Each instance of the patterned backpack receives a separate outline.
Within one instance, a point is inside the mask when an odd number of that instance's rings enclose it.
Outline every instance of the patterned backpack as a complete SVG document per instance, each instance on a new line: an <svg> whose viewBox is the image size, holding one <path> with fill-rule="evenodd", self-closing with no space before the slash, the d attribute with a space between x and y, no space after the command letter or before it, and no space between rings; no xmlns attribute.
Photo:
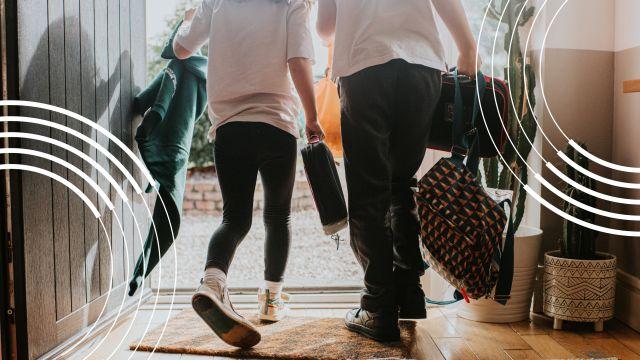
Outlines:
<svg viewBox="0 0 640 360"><path fill-rule="evenodd" d="M504 305L510 296L513 273L513 226L509 224L507 235L503 245L503 234L507 226L508 218L503 207L508 201L498 203L491 198L476 177L479 161L479 157L474 150L477 144L474 130L466 131L463 104L458 76L454 72L456 87L452 156L441 160L421 179L416 197L420 219L421 247L423 258L428 265L457 289L456 300L465 300L489 297ZM475 99L472 112L466 111L472 116L471 123L475 126L486 84L484 77L480 73L476 79L478 93Z"/></svg>

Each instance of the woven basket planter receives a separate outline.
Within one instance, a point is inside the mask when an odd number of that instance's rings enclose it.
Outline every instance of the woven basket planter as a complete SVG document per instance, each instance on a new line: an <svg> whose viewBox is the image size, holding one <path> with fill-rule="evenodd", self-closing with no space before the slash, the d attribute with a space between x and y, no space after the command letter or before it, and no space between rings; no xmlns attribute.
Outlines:
<svg viewBox="0 0 640 360"><path fill-rule="evenodd" d="M610 254L598 253L600 260L578 260L561 258L559 251L545 253L544 286L544 314L554 318L554 329L562 329L562 321L588 322L595 323L595 331L602 331L603 321L611 319L614 315L616 275L616 257Z"/></svg>

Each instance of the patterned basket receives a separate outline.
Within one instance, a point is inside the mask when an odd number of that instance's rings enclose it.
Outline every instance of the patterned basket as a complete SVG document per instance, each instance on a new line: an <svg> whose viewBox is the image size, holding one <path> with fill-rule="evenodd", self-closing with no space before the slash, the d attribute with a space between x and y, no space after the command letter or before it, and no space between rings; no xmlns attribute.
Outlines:
<svg viewBox="0 0 640 360"><path fill-rule="evenodd" d="M602 260L578 260L562 258L558 251L545 254L544 283L544 301L543 310L546 315L562 320L582 322L593 322L610 320L614 315L617 260L615 256L602 253L598 253Z"/></svg>

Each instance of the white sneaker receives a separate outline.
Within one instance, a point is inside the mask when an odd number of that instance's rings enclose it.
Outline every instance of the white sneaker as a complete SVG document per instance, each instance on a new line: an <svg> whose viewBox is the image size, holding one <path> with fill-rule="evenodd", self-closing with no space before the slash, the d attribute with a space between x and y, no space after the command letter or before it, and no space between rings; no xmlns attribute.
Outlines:
<svg viewBox="0 0 640 360"><path fill-rule="evenodd" d="M286 304L290 299L290 295L284 292L276 293L271 293L268 289L260 288L258 294L258 315L260 320L275 322L282 320L288 314L288 308Z"/></svg>

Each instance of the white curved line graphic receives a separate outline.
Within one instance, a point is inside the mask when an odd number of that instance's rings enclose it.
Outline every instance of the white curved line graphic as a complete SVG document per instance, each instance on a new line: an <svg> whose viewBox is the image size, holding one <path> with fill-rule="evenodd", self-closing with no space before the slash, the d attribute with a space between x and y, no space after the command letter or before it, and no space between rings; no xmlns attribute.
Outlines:
<svg viewBox="0 0 640 360"><path fill-rule="evenodd" d="M592 154L583 148L576 142L573 140L569 140L569 144L577 151L586 157L595 162L603 166L616 170L624 172L633 173L640 173L640 168L636 167L632 167L615 164L600 158Z"/></svg>
<svg viewBox="0 0 640 360"><path fill-rule="evenodd" d="M0 106L19 106L37 108L59 113L75 119L96 130L111 140L127 154L136 164L141 170L151 185L155 187L156 183L149 171L136 155L119 139L108 131L94 122L80 115L68 110L48 104L27 101L13 100L0 100Z"/></svg>
<svg viewBox="0 0 640 360"><path fill-rule="evenodd" d="M9 132L5 133L0 133L0 138L26 138L46 142L63 148L77 155L97 169L102 175L106 177L126 205L133 217L141 247L143 247L144 240L143 240L138 221L126 196L113 177L101 166L90 157L74 147L60 141L43 136L27 133L14 133ZM74 165L67 163L63 164L64 160L62 160L41 152L29 150L12 148L13 149L0 149L0 153L26 154L41 157L60 164L71 170L82 177L86 181L97 191L102 189L96 184L92 184L93 180L84 176L84 172L80 172L69 167ZM106 300L98 317L89 331L75 344L71 347L65 350L60 356L61 357L75 349L84 339L89 337L103 314L108 302ZM108 197L101 196L108 205L110 210L114 211L114 206L110 202ZM117 322L120 312L120 310L109 330L110 331ZM142 292L140 292L138 303L139 308L142 298ZM143 268L146 272L146 259L143 259ZM144 202L147 207L147 212L149 212L148 205ZM111 249L111 243L107 244ZM112 259L113 254L109 253ZM103 227L102 220L99 219ZM102 339L101 343L106 339ZM110 287L112 286L110 280ZM109 238L107 233L107 239Z"/></svg>
<svg viewBox="0 0 640 360"><path fill-rule="evenodd" d="M548 202L527 185L524 185L524 189L535 199L550 210L560 216L570 221L583 227L587 228L604 233L608 233L614 235L628 237L640 237L640 231L630 231L614 229L593 224L584 221L567 214L557 208Z"/></svg>
<svg viewBox="0 0 640 360"><path fill-rule="evenodd" d="M614 180L601 176L592 172L578 164L567 156L565 153L560 151L557 155L568 164L583 174L599 181L616 187L632 189L640 189L640 183L631 183Z"/></svg>
<svg viewBox="0 0 640 360"><path fill-rule="evenodd" d="M552 164L548 162L546 165L554 174L573 187L577 188L581 191L589 194L600 199L612 202L630 205L640 205L640 199L632 199L616 197L609 195L603 194L599 192L586 187L576 182L570 178Z"/></svg>
<svg viewBox="0 0 640 360"><path fill-rule="evenodd" d="M587 228L605 233L628 237L636 237L640 236L640 232L619 230L588 223L573 216L567 214L557 208L544 199L520 179L518 175L510 168L505 160L503 155L499 153L499 157L502 163L512 174L515 180L522 186L525 191L541 204L564 219L580 225ZM480 41L487 18L488 12L488 7L484 15L477 42L477 48L480 49ZM494 147L498 148L496 142L491 133L489 133L489 138ZM483 108L480 106L480 110L484 119L486 119ZM491 0L488 5L494 2Z"/></svg>
<svg viewBox="0 0 640 360"><path fill-rule="evenodd" d="M535 178L556 195L565 201L570 203L585 210L589 211L596 214L610 218L629 221L640 221L640 215L629 215L616 213L607 211L592 207L574 199L564 193L552 185L545 179L539 174L535 174Z"/></svg>
<svg viewBox="0 0 640 360"><path fill-rule="evenodd" d="M16 116L5 116L0 118L0 122L15 122L36 124L57 129L63 131L76 137L89 144L93 147L97 149L109 159L124 175L132 185L136 193L140 194L144 193L141 188L133 177L120 161L119 161L107 150L95 141L81 133L68 127L49 120L44 120L35 118Z"/></svg>
<svg viewBox="0 0 640 360"><path fill-rule="evenodd" d="M173 310L175 299L175 294L177 286L177 273L178 269L177 262L177 252L175 244L177 240L175 237L172 222L168 222L173 239L173 247L175 259L174 264L174 281L170 305L168 309L170 314ZM158 265L159 271L158 279L159 277L159 284L156 295L151 317L145 329L144 334L146 335L150 327L152 318L155 314L161 286L160 286L162 277L161 264L161 257ZM167 317L163 325L162 331L156 342L152 351L147 359L151 359L155 352L158 345L163 337L171 317ZM159 191L156 188L156 192L165 212L167 219L170 219L166 205ZM132 353L128 358L129 360L133 357L145 337L143 335L139 340L135 348ZM156 240L159 248L159 242L156 230ZM119 344L119 347L124 340L124 336ZM127 333L129 332L133 323L131 323ZM114 350L110 357L114 355L116 351ZM149 211L149 216L153 219L153 217Z"/></svg>
<svg viewBox="0 0 640 360"><path fill-rule="evenodd" d="M102 199L110 210L116 208L109 198L93 179L86 174L86 173L70 163L57 157L51 155L43 152L20 148L0 148L0 154L14 154L27 155L49 160L58 164L71 171L80 177L94 189Z"/></svg>
<svg viewBox="0 0 640 360"><path fill-rule="evenodd" d="M117 159L108 151L91 139L76 131L70 128L51 121L17 116L18 117L0 117L0 122L16 121L32 123L44 126L58 129L64 132L75 136L97 149L112 162L113 162L129 181L144 203L147 212L151 220L154 232L156 232L156 241L158 241L156 225L143 192L139 185L131 175ZM76 119L96 130L107 137L122 149L133 161L141 170L153 188L164 208L164 202L157 188L157 183L150 174L147 169L128 147L125 146L121 141L99 125L88 120L80 115L61 108L49 105L32 102L20 101L0 101L0 106L23 106L39 108L57 112ZM175 263L174 281L170 309L173 309L175 297L175 291L177 283L177 257ZM39 169L32 169L36 172L54 175L51 177L65 184L73 185L66 180L47 171L39 171ZM108 335L111 331L119 318L126 295L123 294L123 298L116 317L107 334ZM151 318L148 323L145 332L149 329L158 301L158 297L156 296ZM125 236L118 215L113 213L122 234ZM136 317L140 306L142 297L142 292L140 292L140 297L135 311L134 318ZM159 271L160 283L162 280L162 259L159 259ZM93 213L100 219L95 206L89 201ZM141 243L142 239L137 220L134 213L134 219L137 228ZM126 196L121 197L133 213ZM125 277L129 278L129 263L126 259L127 268ZM119 195L124 195L119 186L114 186ZM128 258L128 246L125 240L124 244L127 260ZM164 334L169 318L164 323L162 333ZM143 261L143 267L146 273L147 266L146 261ZM108 358L112 357L118 349L114 349L114 351ZM150 359L155 351L155 346L149 357ZM77 188L75 193L79 195L82 194ZM133 323L130 323L127 333L129 332ZM112 281L110 281L110 286L109 294L111 291ZM173 234L172 223L169 224ZM120 340L120 344L124 341L124 337ZM167 211L165 206L165 213L168 217ZM24 166L18 166L18 168L24 168ZM174 246L174 254L177 252ZM96 162L90 162L92 165ZM113 255L110 253L112 260ZM89 335L88 332L85 337Z"/></svg>
<svg viewBox="0 0 640 360"><path fill-rule="evenodd" d="M633 173L640 173L640 167L632 167L616 164L600 158L595 155L590 153L578 145L574 140L569 138L559 125L553 113L550 108L544 89L544 79L540 76L541 88L541 92L545 106L554 124L572 147L593 161L598 163L603 166L612 169L624 172ZM565 0L552 19L543 39L540 60L540 68L543 68L542 60L544 56L545 48L547 39L552 26L563 7L564 7L569 0Z"/></svg>
<svg viewBox="0 0 640 360"><path fill-rule="evenodd" d="M58 175L50 171L33 166L28 165L16 164L0 164L0 170L18 170L36 173L49 177L57 181L67 187L74 192L77 196L83 200L83 201L91 211L96 218L99 219L101 215L96 207L87 196L74 185L65 179Z"/></svg>
<svg viewBox="0 0 640 360"><path fill-rule="evenodd" d="M546 43L551 29L557 18L568 2L568 0L565 0L558 9L555 13L550 22L545 32L541 46L540 62L539 66L542 71L544 67L543 59L546 48ZM570 140L569 138L557 122L554 115L549 106L544 89L544 77L540 75L540 85L541 93L545 107L550 115L553 122L559 130L562 135L568 140Z"/></svg>
<svg viewBox="0 0 640 360"><path fill-rule="evenodd" d="M114 189L123 200L125 203L129 203L127 196L112 176L100 165L92 158L83 152L63 142L48 137L30 133L10 132L0 132L0 138L25 138L27 139L45 142L64 149L72 153L81 158L98 171L101 175L107 179Z"/></svg>

